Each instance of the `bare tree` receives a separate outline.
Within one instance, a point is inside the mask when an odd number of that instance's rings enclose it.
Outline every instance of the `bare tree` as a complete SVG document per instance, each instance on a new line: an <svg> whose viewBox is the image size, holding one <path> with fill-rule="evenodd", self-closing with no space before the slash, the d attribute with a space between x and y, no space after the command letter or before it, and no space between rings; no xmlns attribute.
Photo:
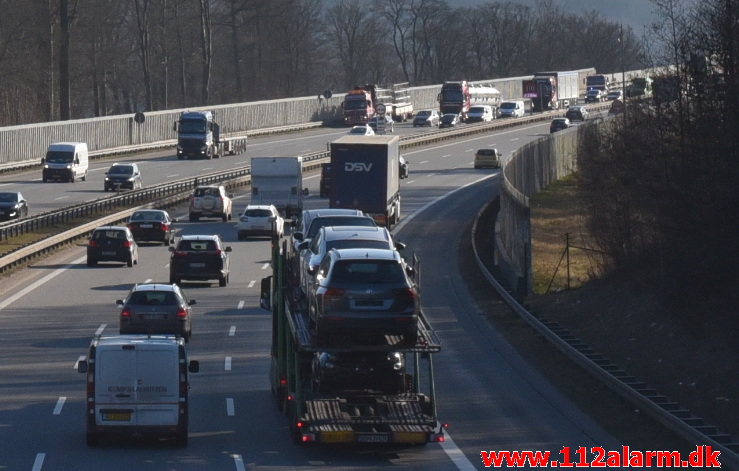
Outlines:
<svg viewBox="0 0 739 471"><path fill-rule="evenodd" d="M199 0L200 23L201 31L201 58L202 62L201 103L206 105L209 101L210 86L213 52L213 48L211 8L211 0Z"/></svg>

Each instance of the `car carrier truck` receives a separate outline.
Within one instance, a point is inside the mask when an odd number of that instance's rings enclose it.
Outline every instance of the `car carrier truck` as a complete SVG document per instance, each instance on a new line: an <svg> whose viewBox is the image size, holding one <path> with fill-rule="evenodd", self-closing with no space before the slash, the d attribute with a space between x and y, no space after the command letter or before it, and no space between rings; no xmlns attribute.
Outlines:
<svg viewBox="0 0 739 471"><path fill-rule="evenodd" d="M214 119L214 114L210 111L187 111L181 113L178 120L174 122L173 128L177 135L177 159L192 158L204 158L208 159L219 158L226 154L232 155L244 152L246 148L247 138L246 134L227 136L222 135L220 126Z"/></svg>
<svg viewBox="0 0 739 471"><path fill-rule="evenodd" d="M331 181L329 200L329 208L352 209L360 210L374 218L377 224L390 229L400 221L400 202L399 181L400 177L399 146L399 137L382 135L370 136L362 136L346 135L330 143Z"/></svg>
<svg viewBox="0 0 739 471"><path fill-rule="evenodd" d="M276 397L278 407L289 419L291 437L297 443L378 443L421 444L444 441L443 425L438 421L432 355L440 351L440 341L422 312L419 316L417 340L414 344L403 343L393 336L386 336L382 342L342 342L341 346L319 344L305 307L304 300L297 294L300 290L290 273L292 264L286 240L281 244L273 238L272 251L272 275L261 280L260 306L272 312L272 334L270 380L272 392ZM340 376L327 387L321 387L317 377L324 362L342 362L333 366L353 372L367 367L363 360L368 357L384 359L395 366L374 372L371 384L357 385L356 379L342 383ZM414 257L414 272L418 278L418 262Z"/></svg>

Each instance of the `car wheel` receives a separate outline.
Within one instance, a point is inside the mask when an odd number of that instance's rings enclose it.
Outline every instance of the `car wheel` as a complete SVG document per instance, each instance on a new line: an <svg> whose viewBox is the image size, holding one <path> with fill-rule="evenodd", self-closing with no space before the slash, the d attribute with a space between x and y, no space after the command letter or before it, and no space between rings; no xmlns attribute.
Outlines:
<svg viewBox="0 0 739 471"><path fill-rule="evenodd" d="M99 440L100 438L98 433L91 432L87 432L86 437L86 443L88 447L97 447L99 444Z"/></svg>
<svg viewBox="0 0 739 471"><path fill-rule="evenodd" d="M175 284L180 285L181 283L181 279L177 277L170 276L169 283L171 284Z"/></svg>
<svg viewBox="0 0 739 471"><path fill-rule="evenodd" d="M182 448L187 447L188 443L188 433L185 429L185 431L178 431L175 436L175 445L178 447Z"/></svg>
<svg viewBox="0 0 739 471"><path fill-rule="evenodd" d="M95 266L97 265L97 261L94 259L88 258L87 261L87 266Z"/></svg>
<svg viewBox="0 0 739 471"><path fill-rule="evenodd" d="M219 278L219 285L220 287L224 287L227 286L228 279L227 276L223 276Z"/></svg>
<svg viewBox="0 0 739 471"><path fill-rule="evenodd" d="M198 222L199 220L199 216L192 214L190 214L189 217L189 221L192 222Z"/></svg>
<svg viewBox="0 0 739 471"><path fill-rule="evenodd" d="M134 263L134 261L133 257L130 257L127 261L126 263L128 267L133 267Z"/></svg>

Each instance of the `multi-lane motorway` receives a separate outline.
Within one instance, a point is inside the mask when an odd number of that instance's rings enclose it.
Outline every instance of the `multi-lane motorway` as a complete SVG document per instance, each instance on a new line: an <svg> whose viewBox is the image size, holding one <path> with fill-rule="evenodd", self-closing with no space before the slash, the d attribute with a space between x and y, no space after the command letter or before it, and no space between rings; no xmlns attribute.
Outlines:
<svg viewBox="0 0 739 471"><path fill-rule="evenodd" d="M422 263L422 304L444 345L435 359L439 415L449 426L445 443L405 448L348 448L295 446L289 438L286 419L277 409L269 388L270 314L259 308L259 280L269 273L269 240L237 241L235 222L178 223L180 234L217 233L233 248L231 283L226 287L185 282L187 296L197 300L189 356L201 362L201 372L191 375L190 440L187 449L128 440L109 442L98 448L85 447L84 376L76 372L76 365L95 333L117 333L118 311L113 301L123 298L134 282L167 281L168 250L160 246L141 246L139 266L129 267L112 265L87 268L83 245L60 252L2 280L0 297L0 470L194 470L397 469L461 470L482 469L481 450L559 450L564 447L599 446L614 450L621 445L583 414L525 362L487 322L459 276L461 266L456 247L470 242L461 238L461 230L499 189L499 170L472 170L474 150L493 145L506 155L527 142L548 133L548 121L415 149L403 153L411 163L411 177L401 182L402 220L393 233L419 256ZM146 185L249 164L249 157L291 155L326 149L326 143L347 131L343 129L325 129L250 141L246 154L209 161L178 161L171 151L121 158L138 162ZM102 178L111 161L92 163L87 182L41 184L39 171L0 177L0 188L21 190L30 202L32 214L104 196ZM318 198L318 176L313 175L304 180L311 193L307 207L324 207L327 201ZM249 194L236 194L234 217L249 202ZM419 132L410 125L398 124L396 134ZM169 210L175 216L186 222L187 207Z"/></svg>

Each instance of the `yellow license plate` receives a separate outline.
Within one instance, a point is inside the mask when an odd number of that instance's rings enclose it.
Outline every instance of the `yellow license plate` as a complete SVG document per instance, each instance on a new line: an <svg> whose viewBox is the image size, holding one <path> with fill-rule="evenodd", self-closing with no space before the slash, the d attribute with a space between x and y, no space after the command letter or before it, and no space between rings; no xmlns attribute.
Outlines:
<svg viewBox="0 0 739 471"><path fill-rule="evenodd" d="M131 412L122 412L120 413L102 413L102 421L131 421Z"/></svg>
<svg viewBox="0 0 739 471"><path fill-rule="evenodd" d="M424 432L393 432L393 442L398 443L405 443L418 444L427 442L427 434Z"/></svg>
<svg viewBox="0 0 739 471"><path fill-rule="evenodd" d="M354 442L354 431L325 431L320 433L320 441L323 443L350 443Z"/></svg>

